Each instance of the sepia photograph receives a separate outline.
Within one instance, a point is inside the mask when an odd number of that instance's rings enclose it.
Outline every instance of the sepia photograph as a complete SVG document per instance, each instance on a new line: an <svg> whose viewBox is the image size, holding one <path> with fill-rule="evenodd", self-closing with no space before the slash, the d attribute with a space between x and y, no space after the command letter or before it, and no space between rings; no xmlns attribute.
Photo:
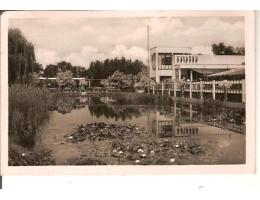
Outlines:
<svg viewBox="0 0 260 200"><path fill-rule="evenodd" d="M254 119L253 107L248 110L248 106L254 106L254 99L250 97L254 88L250 80L254 70L253 28L252 12L168 12L125 12L121 11L99 12L84 11L78 12L41 11L21 12L2 12L1 31L1 51L6 53L1 57L1 69L2 85L5 81L5 106L1 105L7 112L1 123L7 129L1 143L8 168L23 166L158 166L245 166L254 162L249 156L254 157L254 127Z"/></svg>

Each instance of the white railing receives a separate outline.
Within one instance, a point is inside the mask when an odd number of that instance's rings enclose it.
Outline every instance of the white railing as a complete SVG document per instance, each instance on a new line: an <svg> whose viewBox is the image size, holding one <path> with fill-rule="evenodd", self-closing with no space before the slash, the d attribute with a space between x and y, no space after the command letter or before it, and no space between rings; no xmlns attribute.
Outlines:
<svg viewBox="0 0 260 200"><path fill-rule="evenodd" d="M207 93L211 93L214 100L215 98L216 100L216 94L235 94L242 95L242 102L245 102L245 80L233 80L225 81L225 84L230 86L229 87L221 86L223 85L222 81L218 81L212 80L214 81L200 81L188 82L190 81L185 82L181 85L176 83L177 84L171 83L161 83L156 85L151 88L152 93L158 93L163 95L166 94L176 97L176 93L179 92L186 92L190 93L189 97L192 98L194 93L200 93L200 96L202 100L203 98L203 94ZM172 94L173 91L173 96Z"/></svg>

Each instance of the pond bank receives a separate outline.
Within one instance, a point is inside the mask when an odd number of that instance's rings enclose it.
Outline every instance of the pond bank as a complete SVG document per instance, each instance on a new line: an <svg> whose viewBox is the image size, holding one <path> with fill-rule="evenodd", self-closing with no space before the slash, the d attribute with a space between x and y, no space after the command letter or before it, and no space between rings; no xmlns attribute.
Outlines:
<svg viewBox="0 0 260 200"><path fill-rule="evenodd" d="M165 103L169 104L169 102L174 102L178 103L182 102L183 103L202 104L205 100L206 99L188 98L174 97L166 95L163 96L159 95L144 93L124 92L95 92L97 93L92 92L91 93L87 93L83 95L80 94L82 93L52 93L55 95L77 96L95 96L99 97L103 96L112 97L122 98L123 97L127 98L131 98L130 102L128 101L127 103L137 104L135 100L134 101L135 97L138 98L142 98L142 100L137 102L142 102L144 103L139 103L139 105L143 105L161 103ZM228 108L246 109L245 108L245 103L233 102L225 102L218 100L211 100ZM147 100L147 97L152 98L149 100ZM119 103L123 103L125 102L121 102Z"/></svg>
<svg viewBox="0 0 260 200"><path fill-rule="evenodd" d="M178 102L188 103L197 104L202 104L204 100L203 99L187 98L171 97L173 101ZM220 104L220 103L224 105L225 107L230 108L245 109L245 103L231 102L225 102L225 103L222 101L216 100L212 101L217 103Z"/></svg>

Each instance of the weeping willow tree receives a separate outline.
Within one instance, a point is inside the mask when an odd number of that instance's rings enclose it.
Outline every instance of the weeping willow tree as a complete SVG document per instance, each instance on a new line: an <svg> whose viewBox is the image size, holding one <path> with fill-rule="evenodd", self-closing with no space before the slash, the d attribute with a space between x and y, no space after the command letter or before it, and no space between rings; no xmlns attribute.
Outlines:
<svg viewBox="0 0 260 200"><path fill-rule="evenodd" d="M34 144L34 139L37 133L39 133L44 124L49 120L48 102L49 98L49 91L45 88L37 87L39 81L38 74L41 70L42 66L36 62L33 43L28 42L19 29L9 29L8 36L8 56L9 96L9 134L10 138L9 142L21 145L27 147Z"/></svg>
<svg viewBox="0 0 260 200"><path fill-rule="evenodd" d="M8 32L8 64L9 74L8 72L9 78L9 85L15 83L28 83L30 79L30 75L34 72L39 72L42 68L42 66L37 63L36 62L33 44L26 39L20 30L15 28L11 28Z"/></svg>

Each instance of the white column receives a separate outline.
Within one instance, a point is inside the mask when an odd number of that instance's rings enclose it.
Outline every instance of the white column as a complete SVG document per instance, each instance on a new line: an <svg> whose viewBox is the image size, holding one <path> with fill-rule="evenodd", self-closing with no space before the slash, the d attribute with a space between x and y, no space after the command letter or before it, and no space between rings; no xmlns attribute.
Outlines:
<svg viewBox="0 0 260 200"><path fill-rule="evenodd" d="M153 94L155 94L155 88L154 84L152 88Z"/></svg>
<svg viewBox="0 0 260 200"><path fill-rule="evenodd" d="M200 83L200 98L203 99L203 87L202 89L203 85L201 80Z"/></svg>
<svg viewBox="0 0 260 200"><path fill-rule="evenodd" d="M215 84L215 80L213 80L212 83L212 90L213 100L217 99L216 98L216 91Z"/></svg>
<svg viewBox="0 0 260 200"><path fill-rule="evenodd" d="M175 57L173 53L172 54L172 80L175 80Z"/></svg>
<svg viewBox="0 0 260 200"><path fill-rule="evenodd" d="M192 85L193 77L193 73L191 69L190 72L190 98L192 98Z"/></svg>
<svg viewBox="0 0 260 200"><path fill-rule="evenodd" d="M243 78L242 83L242 102L245 103L246 101L246 88L245 81Z"/></svg>
<svg viewBox="0 0 260 200"><path fill-rule="evenodd" d="M156 79L156 83L159 83L160 79L159 81L158 67L158 63L159 61L158 56L158 52L156 52L156 61L155 59L156 65L156 72L155 70L156 74L155 72Z"/></svg>
<svg viewBox="0 0 260 200"><path fill-rule="evenodd" d="M161 85L162 85L161 89L162 91L161 90L163 96L164 91L164 83L162 81Z"/></svg>
<svg viewBox="0 0 260 200"><path fill-rule="evenodd" d="M176 82L174 82L174 97L176 97Z"/></svg>
<svg viewBox="0 0 260 200"><path fill-rule="evenodd" d="M181 69L179 67L178 71L179 69L179 74L178 77L179 75L179 80L181 80Z"/></svg>

